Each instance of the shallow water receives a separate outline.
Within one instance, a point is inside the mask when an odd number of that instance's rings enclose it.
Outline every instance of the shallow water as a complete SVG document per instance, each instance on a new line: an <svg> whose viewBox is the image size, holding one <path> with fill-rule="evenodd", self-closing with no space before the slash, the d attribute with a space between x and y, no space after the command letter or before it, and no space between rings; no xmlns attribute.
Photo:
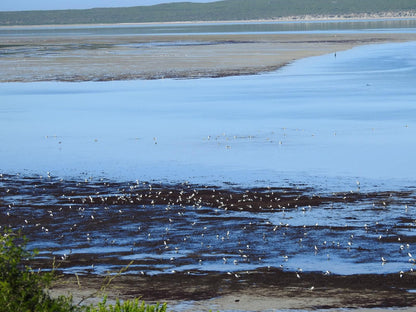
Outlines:
<svg viewBox="0 0 416 312"><path fill-rule="evenodd" d="M416 43L374 45L298 61L274 73L260 75L214 79L62 83L9 83L0 85L0 154L1 172L7 174L21 173L19 178L9 176L0 182L4 194L0 201L2 208L2 224L25 225L46 257L72 253L78 260L64 270L100 273L135 260L133 269L151 274L176 270L226 271L249 270L265 266L282 267L287 270L329 271L341 274L398 272L414 267L408 253L415 254L414 245L416 126ZM98 192L114 196L122 194L119 187L99 189L99 178L103 177L108 181L154 181L168 185L190 181L199 187L210 183L225 188L262 186L307 188L306 193L329 194L336 191L374 193L386 191L381 199L373 195L353 203L329 203L310 208L306 205L283 211L269 212L232 211L210 206L172 206L143 204L88 205L82 201L69 210L60 197L68 192L68 184L54 194L47 191L51 180L33 178L40 175L47 176L48 170L58 187L60 178L91 182L72 187L86 199ZM41 185L36 194L21 194L33 190L28 181ZM106 226L92 226L91 216L102 220ZM75 224L79 224L80 230L67 232ZM12 188L19 190L15 195L4 192ZM20 181L22 176L32 178ZM388 258L383 265L381 257Z"/></svg>
<svg viewBox="0 0 416 312"><path fill-rule="evenodd" d="M317 177L323 177L316 184L339 184L339 177L345 179L348 190L355 186L356 179L368 179L371 186L385 182L389 185L413 183L416 171L413 161L415 157L415 122L416 74L415 43L365 46L341 53L302 60L271 74L215 79L61 83L56 82L34 83L9 83L0 85L1 159L3 172L23 172L45 175L47 170L58 176L90 175L110 178L179 181L190 180L196 183L231 181L250 185L258 180L276 183L288 179L313 184Z"/></svg>

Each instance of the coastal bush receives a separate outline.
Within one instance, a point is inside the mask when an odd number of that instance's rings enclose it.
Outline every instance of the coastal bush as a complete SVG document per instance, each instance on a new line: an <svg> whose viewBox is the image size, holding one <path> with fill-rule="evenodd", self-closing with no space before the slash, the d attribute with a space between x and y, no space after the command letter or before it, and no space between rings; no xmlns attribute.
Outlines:
<svg viewBox="0 0 416 312"><path fill-rule="evenodd" d="M115 305L107 304L107 299L105 296L103 301L96 306L92 305L88 306L78 305L73 304L72 297L61 296L57 298L52 298L49 293L49 289L53 280L57 278L53 269L49 272L42 272L39 270L33 270L29 265L30 260L33 260L38 253L37 251L28 251L26 247L29 240L19 232L15 232L6 228L0 238L0 312L166 312L166 304L150 305L136 299L122 302L117 299Z"/></svg>
<svg viewBox="0 0 416 312"><path fill-rule="evenodd" d="M9 229L5 229L0 239L0 311L8 312L13 311L17 312L22 311L57 311L55 312L77 311L71 304L71 298L61 297L54 299L50 297L47 291L54 277L53 272L43 273L39 271L34 271L27 263L37 255L36 251L29 252L26 248L28 239L22 235L21 232L14 233Z"/></svg>

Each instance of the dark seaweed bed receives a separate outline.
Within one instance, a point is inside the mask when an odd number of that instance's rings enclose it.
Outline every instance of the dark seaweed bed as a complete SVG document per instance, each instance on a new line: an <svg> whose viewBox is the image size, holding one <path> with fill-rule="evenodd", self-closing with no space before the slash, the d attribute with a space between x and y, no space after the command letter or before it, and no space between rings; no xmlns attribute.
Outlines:
<svg viewBox="0 0 416 312"><path fill-rule="evenodd" d="M195 271L230 272L268 267L279 268L285 271L331 272L341 274L374 273L395 273L412 270L415 261L413 257L414 250L416 219L414 215L415 190L362 192L358 187L356 191L323 193L305 186L252 188L244 189L237 186L222 186L182 184L158 184L138 181L122 182L99 180L65 180L53 177L30 177L2 175L0 182L1 226L19 228L30 238L30 248L37 248L46 266L54 257L65 259L58 268L66 273L91 274L102 274L109 270L118 270L132 261L130 272L153 275L163 273Z"/></svg>

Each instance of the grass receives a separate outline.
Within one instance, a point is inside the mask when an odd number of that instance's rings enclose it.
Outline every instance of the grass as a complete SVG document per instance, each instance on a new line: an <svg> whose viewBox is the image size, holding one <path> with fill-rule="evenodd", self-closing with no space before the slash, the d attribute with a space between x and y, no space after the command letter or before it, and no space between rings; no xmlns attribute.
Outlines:
<svg viewBox="0 0 416 312"><path fill-rule="evenodd" d="M196 3L188 2L168 3L150 6L141 6L126 8L98 8L83 10L61 10L39 11L5 12L0 12L0 25L30 25L53 24L81 24L104 23L129 23L152 22L193 21L247 20L256 19L270 19L279 17L305 15L329 15L363 13L374 13L408 11L416 11L416 0L296 0L226 0L207 3Z"/></svg>
<svg viewBox="0 0 416 312"><path fill-rule="evenodd" d="M87 306L79 304L74 304L71 296L61 296L57 298L52 298L49 289L52 282L57 278L54 269L49 272L34 271L29 264L37 255L37 251L28 251L26 247L29 240L19 232L14 232L9 229L5 229L0 239L0 312L95 312L166 312L167 306L163 304L150 305L138 299L122 301L117 299L115 305L107 304L107 300L106 296L97 306L91 305Z"/></svg>

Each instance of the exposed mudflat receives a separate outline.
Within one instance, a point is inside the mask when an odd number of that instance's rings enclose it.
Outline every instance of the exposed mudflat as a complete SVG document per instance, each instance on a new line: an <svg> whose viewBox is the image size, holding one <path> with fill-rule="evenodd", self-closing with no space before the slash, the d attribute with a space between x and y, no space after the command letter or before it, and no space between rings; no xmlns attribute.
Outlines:
<svg viewBox="0 0 416 312"><path fill-rule="evenodd" d="M94 293L106 284L105 276L127 269L121 276L116 277L106 289L106 293L124 298L141 297L149 301L168 301L175 305L190 301L206 300L205 308L236 309L245 302L256 302L256 311L264 309L265 301L277 308L311 309L345 307L373 307L410 306L416 304L416 297L413 291L416 276L413 272L415 238L413 234L416 222L410 211L415 201L415 190L393 191L361 192L358 186L355 191L327 193L303 186L243 189L236 186L193 185L188 183L166 185L136 181L126 182L83 180L65 180L52 177L23 177L2 174L0 182L1 225L21 229L32 241L31 246L40 250L40 257L32 266L48 269L56 258L57 271L65 274L53 291L57 293L74 292L76 300L87 296L100 297L102 293ZM188 309L197 309L194 302Z"/></svg>

